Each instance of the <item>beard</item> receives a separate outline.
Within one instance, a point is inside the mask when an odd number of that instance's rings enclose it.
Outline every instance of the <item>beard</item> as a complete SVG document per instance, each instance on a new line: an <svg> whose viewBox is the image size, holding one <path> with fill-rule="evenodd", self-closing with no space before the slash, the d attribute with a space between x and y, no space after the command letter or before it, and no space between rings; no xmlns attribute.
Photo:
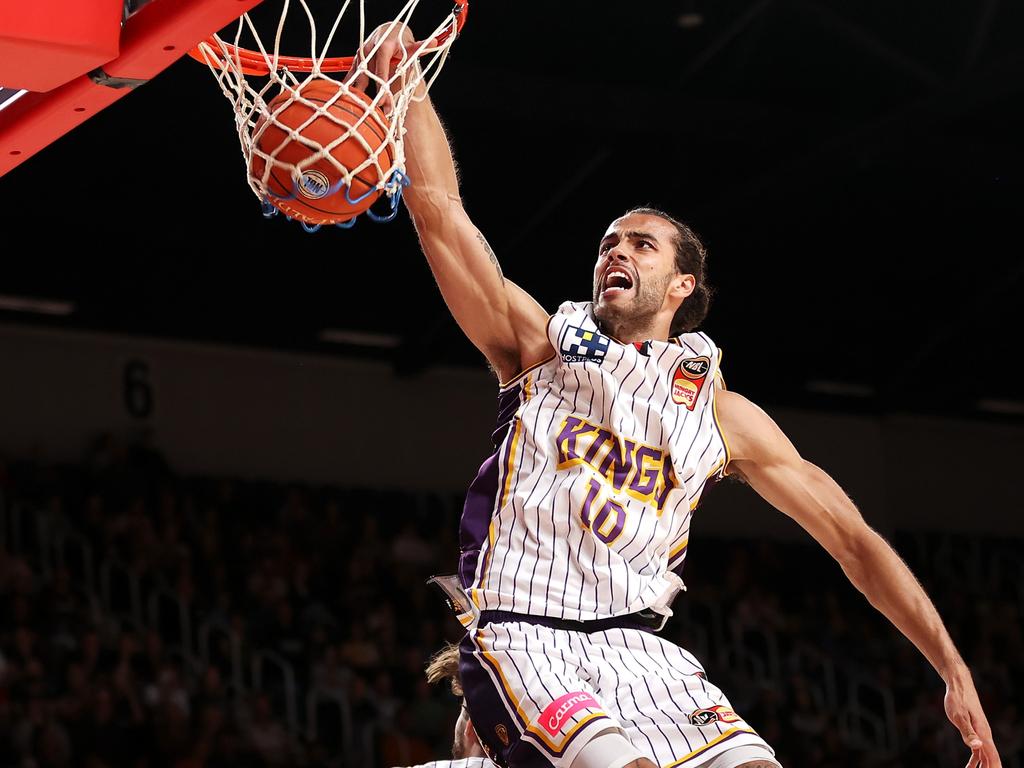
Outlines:
<svg viewBox="0 0 1024 768"><path fill-rule="evenodd" d="M458 760L466 757L465 752L465 746L460 738L457 735L454 739L452 749L452 755L453 759Z"/></svg>
<svg viewBox="0 0 1024 768"><path fill-rule="evenodd" d="M652 327L654 320L664 303L668 285L673 276L672 272L660 278L654 278L641 282L638 277L633 288L634 294L627 302L602 302L599 286L595 286L594 292L593 311L603 330L615 338L629 341L633 336L641 335Z"/></svg>

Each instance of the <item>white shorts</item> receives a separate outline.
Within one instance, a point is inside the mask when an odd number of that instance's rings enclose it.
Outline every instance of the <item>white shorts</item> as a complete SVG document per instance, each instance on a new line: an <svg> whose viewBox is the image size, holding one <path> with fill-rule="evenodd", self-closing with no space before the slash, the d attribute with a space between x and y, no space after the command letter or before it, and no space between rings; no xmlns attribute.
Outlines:
<svg viewBox="0 0 1024 768"><path fill-rule="evenodd" d="M725 695L707 680L701 664L687 651L642 629L618 628L592 633L555 629L527 622L502 622L471 629L461 646L460 675L474 729L498 761L514 768L533 768L547 765L568 768L583 745L602 731L617 727L642 752L663 768L698 768L732 747L754 745L774 756L774 751L733 711Z"/></svg>

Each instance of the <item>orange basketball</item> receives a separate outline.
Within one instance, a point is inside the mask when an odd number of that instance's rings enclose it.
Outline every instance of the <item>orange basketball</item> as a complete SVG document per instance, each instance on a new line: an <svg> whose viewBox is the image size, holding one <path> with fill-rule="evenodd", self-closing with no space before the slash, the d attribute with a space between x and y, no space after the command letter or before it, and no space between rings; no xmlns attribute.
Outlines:
<svg viewBox="0 0 1024 768"><path fill-rule="evenodd" d="M260 118L254 130L257 149L268 155L276 154L266 183L268 202L288 216L309 224L334 224L348 220L369 208L381 192L373 188L389 174L393 161L391 144L381 149L386 141L388 121L379 107L355 130L367 146L353 134L330 151L331 156L344 168L351 171L377 152L382 175L372 163L357 174L349 187L340 186L343 175L326 156L302 169L301 183L293 180L292 169L315 154L320 146L325 147L342 137L371 109L369 96L352 88L349 93L341 96L307 126L299 130L317 111L298 100L276 113L292 95L286 91L270 102L267 112L274 115L272 123L262 130L268 119L266 115ZM338 94L339 85L326 80L314 79L301 87L299 92L304 100L323 106ZM262 179L267 162L254 152L250 164L250 175L258 182ZM283 126L299 132L300 138L292 139Z"/></svg>

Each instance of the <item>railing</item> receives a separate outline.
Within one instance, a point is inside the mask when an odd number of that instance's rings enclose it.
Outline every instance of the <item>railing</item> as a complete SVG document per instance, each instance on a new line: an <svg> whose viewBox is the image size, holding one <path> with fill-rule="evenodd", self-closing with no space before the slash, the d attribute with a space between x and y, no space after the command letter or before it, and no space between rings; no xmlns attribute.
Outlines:
<svg viewBox="0 0 1024 768"><path fill-rule="evenodd" d="M894 755L898 747L896 735L897 731L894 698L890 689L880 685L870 677L850 672L847 676L847 700L839 715L840 732L847 744L881 755Z"/></svg>
<svg viewBox="0 0 1024 768"><path fill-rule="evenodd" d="M169 627L173 626L176 632L176 638L172 638L166 645L168 650L178 652L185 661L191 666L193 662L192 648L194 647L192 631L191 604L176 592L158 583L152 589L147 598L148 618L148 627L157 628L166 642L170 639L165 635Z"/></svg>
<svg viewBox="0 0 1024 768"><path fill-rule="evenodd" d="M141 585L139 576L134 569L113 556L108 556L101 562L99 570L100 604L108 615L129 623L137 629L145 628L143 619Z"/></svg>
<svg viewBox="0 0 1024 768"><path fill-rule="evenodd" d="M339 736L338 751L340 755L353 755L353 735L350 703L341 689L326 689L318 687L313 687L308 694L306 700L306 738L311 742L317 741L320 736L320 716L327 705L332 705L337 709L336 725Z"/></svg>
<svg viewBox="0 0 1024 768"><path fill-rule="evenodd" d="M96 596L96 572L94 566L95 560L92 545L86 537L65 527L55 531L53 543L54 556L57 567L68 571L74 583L88 596Z"/></svg>
<svg viewBox="0 0 1024 768"><path fill-rule="evenodd" d="M239 634L222 618L216 616L205 619L199 626L197 636L197 647L199 658L204 665L209 665L213 663L211 649L211 643L217 634L227 641L229 648L230 669L229 680L234 690L240 694L245 691L245 670L243 662L242 640Z"/></svg>
<svg viewBox="0 0 1024 768"><path fill-rule="evenodd" d="M251 676L253 688L258 691L273 692L267 690L273 686L266 681L268 671L276 673L281 682L283 699L287 729L293 736L299 732L298 705L298 694L293 667L289 661L273 651L265 649L254 651L251 660Z"/></svg>

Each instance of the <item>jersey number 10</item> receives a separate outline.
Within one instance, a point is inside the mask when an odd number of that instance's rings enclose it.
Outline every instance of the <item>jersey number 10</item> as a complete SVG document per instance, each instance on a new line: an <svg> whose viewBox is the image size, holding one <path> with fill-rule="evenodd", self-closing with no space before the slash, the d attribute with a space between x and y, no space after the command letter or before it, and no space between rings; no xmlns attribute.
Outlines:
<svg viewBox="0 0 1024 768"><path fill-rule="evenodd" d="M625 526L626 511L624 507L609 499L601 499L602 486L597 479L591 479L587 495L582 506L580 514L583 528L591 530L595 536L606 544L612 544L621 534Z"/></svg>

